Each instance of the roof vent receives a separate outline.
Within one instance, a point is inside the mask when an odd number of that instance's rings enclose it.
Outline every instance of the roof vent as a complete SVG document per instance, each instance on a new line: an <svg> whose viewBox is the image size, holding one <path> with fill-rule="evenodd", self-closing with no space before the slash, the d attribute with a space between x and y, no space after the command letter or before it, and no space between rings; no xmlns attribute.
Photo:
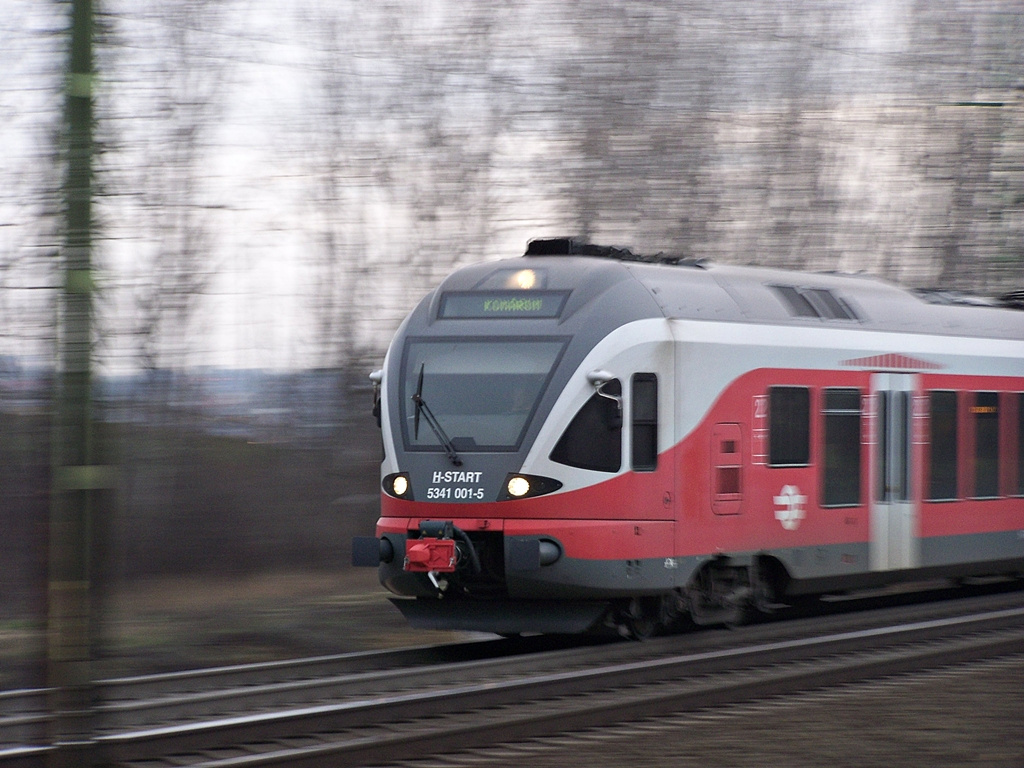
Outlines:
<svg viewBox="0 0 1024 768"><path fill-rule="evenodd" d="M769 285L783 301L791 315L798 317L807 317L829 319L852 320L859 320L858 314L848 304L829 290L816 288L799 288L794 286L780 285Z"/></svg>

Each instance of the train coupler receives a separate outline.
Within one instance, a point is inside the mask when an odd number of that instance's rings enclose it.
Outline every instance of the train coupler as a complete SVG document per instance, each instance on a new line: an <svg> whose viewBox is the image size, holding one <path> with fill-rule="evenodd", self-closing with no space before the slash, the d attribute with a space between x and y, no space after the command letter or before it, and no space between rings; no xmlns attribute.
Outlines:
<svg viewBox="0 0 1024 768"><path fill-rule="evenodd" d="M405 554L404 569L411 572L454 572L456 567L456 545L454 539L440 539L426 538L407 541Z"/></svg>
<svg viewBox="0 0 1024 768"><path fill-rule="evenodd" d="M404 562L404 570L414 572L453 572L456 566L457 554L454 538L454 525L449 521L422 521L419 526L419 538L408 540L406 544L406 554Z"/></svg>
<svg viewBox="0 0 1024 768"><path fill-rule="evenodd" d="M407 572L425 572L430 581L441 596L448 587L448 581L443 578L439 579L438 574L454 572L456 568L457 556L455 541L450 538L423 538L416 540L407 541L404 568Z"/></svg>

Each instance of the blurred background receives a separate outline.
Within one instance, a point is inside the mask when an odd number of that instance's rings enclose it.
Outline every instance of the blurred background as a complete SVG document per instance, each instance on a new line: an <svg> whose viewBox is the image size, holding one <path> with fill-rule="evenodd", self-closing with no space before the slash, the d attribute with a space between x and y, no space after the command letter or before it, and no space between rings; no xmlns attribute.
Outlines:
<svg viewBox="0 0 1024 768"><path fill-rule="evenodd" d="M382 0L373 4L331 0L105 0L95 3L92 163L92 418L98 452L115 473L92 517L94 651L99 674L121 674L412 642L370 573L349 568L350 537L371 532L377 515L379 445L367 373L380 366L391 334L418 298L458 265L520 254L530 237L572 234L641 251L815 270L865 271L908 285L991 295L1024 288L1024 14L1018 0L801 0L755 3L553 0ZM66 98L70 2L0 0L0 580L0 688L37 683L44 677L55 392L65 261Z"/></svg>

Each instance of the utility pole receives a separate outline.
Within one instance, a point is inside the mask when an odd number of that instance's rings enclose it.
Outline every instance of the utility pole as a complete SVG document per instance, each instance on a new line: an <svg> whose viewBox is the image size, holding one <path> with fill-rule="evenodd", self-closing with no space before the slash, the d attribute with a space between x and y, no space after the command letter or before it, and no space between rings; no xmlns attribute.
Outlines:
<svg viewBox="0 0 1024 768"><path fill-rule="evenodd" d="M56 391L49 545L47 652L51 723L50 767L95 766L92 654L94 623L92 574L93 518L99 489L107 485L105 473L96 461L91 409L92 298L93 284L91 261L92 228L91 197L93 138L93 0L71 0L71 28L62 147L65 160L65 225L60 272L63 278L58 309Z"/></svg>

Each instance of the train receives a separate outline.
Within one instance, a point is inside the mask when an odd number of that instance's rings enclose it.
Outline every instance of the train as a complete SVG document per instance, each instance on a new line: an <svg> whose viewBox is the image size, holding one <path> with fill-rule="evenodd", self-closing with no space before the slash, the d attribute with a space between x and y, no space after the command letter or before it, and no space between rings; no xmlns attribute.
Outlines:
<svg viewBox="0 0 1024 768"><path fill-rule="evenodd" d="M382 436L381 509L374 534L353 539L353 565L377 567L380 581L412 627L501 634L610 632L640 639L683 624L740 624L804 599L921 580L1024 575L1024 313L1011 293L1003 302L906 289L874 276L720 264L557 237L530 240L523 255L459 268L446 278L403 320L374 379L374 408Z"/></svg>

